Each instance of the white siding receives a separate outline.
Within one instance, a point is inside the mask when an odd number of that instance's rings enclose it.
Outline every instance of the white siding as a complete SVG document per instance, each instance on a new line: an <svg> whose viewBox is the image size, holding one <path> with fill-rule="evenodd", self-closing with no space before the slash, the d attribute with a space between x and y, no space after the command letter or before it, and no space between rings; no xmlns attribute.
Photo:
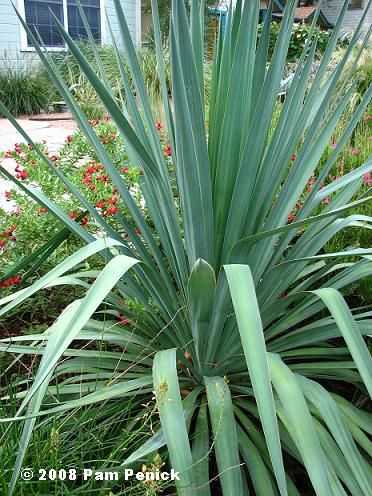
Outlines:
<svg viewBox="0 0 372 496"><path fill-rule="evenodd" d="M0 0L0 69L4 64L4 57L10 63L15 64L19 61L30 61L35 60L35 54L29 51L23 51L21 48L20 24L17 16L13 9L10 0ZM137 0L121 0L123 8L134 43L137 45L140 38L140 2ZM104 0L103 2L107 11L110 22L115 38L120 46L120 35L118 23L116 18L114 4L113 0ZM111 40L108 27L106 25L102 27L103 42L109 44ZM106 21L106 16L101 16Z"/></svg>
<svg viewBox="0 0 372 496"><path fill-rule="evenodd" d="M335 25L339 14L342 8L344 0L323 0L322 7L322 11L326 17L328 21ZM359 22L364 11L364 8L362 9L351 9L346 11L342 27L345 29L355 29ZM366 31L372 22L372 9L369 9L364 25L364 31ZM365 7L368 3L368 0L363 0L363 6Z"/></svg>

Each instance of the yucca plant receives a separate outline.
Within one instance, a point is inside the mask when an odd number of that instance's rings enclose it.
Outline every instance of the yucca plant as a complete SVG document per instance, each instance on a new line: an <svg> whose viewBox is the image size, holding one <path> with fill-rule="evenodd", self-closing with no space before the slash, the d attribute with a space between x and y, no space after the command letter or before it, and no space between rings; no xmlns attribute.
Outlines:
<svg viewBox="0 0 372 496"><path fill-rule="evenodd" d="M349 308L341 292L345 287L372 273L371 250L347 246L342 252L324 254L321 249L336 232L349 227L368 227L371 218L347 213L369 199L358 194L364 174L371 169L371 160L325 187L321 186L367 106L372 92L369 87L294 220L288 224L288 217L311 177L353 92L353 85L345 91L337 85L349 56L358 42L368 7L344 56L332 74L326 72L348 4L346 0L317 73L309 87L308 80L317 44L313 33L321 2L292 84L273 129L272 120L288 48L296 1L288 1L276 45L268 69L267 58L272 2L260 40L256 47L259 1L239 1L230 12L224 36L220 33L214 56L208 122L205 117L203 70L203 6L192 0L189 20L183 1L172 1L170 48L173 107L168 101L156 0L152 1L159 70L175 173L168 171L120 0L114 0L125 54L135 86L134 97L119 55L118 59L128 107L117 105L100 62L97 75L59 22L55 21L73 55L125 139L134 164L142 166L141 188L151 224L144 216L45 52L29 32L42 62L118 190L130 214L119 217L127 238L116 232L46 156L45 161L97 223L103 233L98 240L39 191L14 181L87 244L33 285L3 299L1 315L42 289L59 284L80 285L87 290L85 297L71 304L46 333L2 341L2 351L42 356L35 379L27 391L18 393L21 401L16 417L5 421L25 421L10 491L14 490L24 454L37 418L101 401L114 402L119 410L127 395L142 405L155 393L161 428L116 469L141 462L151 453L166 445L171 465L180 475L176 490L183 495L212 495L210 480L218 477L223 495L299 495L304 483L295 479L291 468L301 466L317 495L370 495L371 417L335 392L340 383L365 395L372 391L371 361L363 336L371 334L370 307ZM101 273L81 269L81 262L99 252L107 263ZM107 351L76 346L79 341L107 343ZM29 143L36 146L8 112L8 117ZM126 320L118 321L124 299Z"/></svg>

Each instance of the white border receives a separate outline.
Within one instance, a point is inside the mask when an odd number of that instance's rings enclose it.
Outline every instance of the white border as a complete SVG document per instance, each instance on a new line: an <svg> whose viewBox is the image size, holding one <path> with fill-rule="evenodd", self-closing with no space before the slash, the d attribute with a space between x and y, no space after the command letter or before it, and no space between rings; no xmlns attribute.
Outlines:
<svg viewBox="0 0 372 496"><path fill-rule="evenodd" d="M136 0L136 4L135 2L136 8L136 44L137 48L141 48L142 38L142 4L141 0Z"/></svg>

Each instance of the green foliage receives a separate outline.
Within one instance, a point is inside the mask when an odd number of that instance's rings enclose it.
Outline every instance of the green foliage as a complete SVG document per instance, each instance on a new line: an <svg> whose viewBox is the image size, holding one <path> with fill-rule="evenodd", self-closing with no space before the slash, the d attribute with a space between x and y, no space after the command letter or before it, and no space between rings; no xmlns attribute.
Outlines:
<svg viewBox="0 0 372 496"><path fill-rule="evenodd" d="M307 40L310 34L311 26L307 24L293 24L292 33L289 46L287 58L289 62L297 61L300 57L304 49ZM314 31L318 37L316 58L320 58L325 51L329 40L329 33L317 28ZM270 27L269 50L269 54L271 58L280 30L280 23L276 22L272 22ZM261 36L264 24L260 24L258 27L258 39Z"/></svg>
<svg viewBox="0 0 372 496"><path fill-rule="evenodd" d="M70 88L77 101L89 119L102 118L104 114L104 109L99 98L84 74L82 74L80 68L70 51L63 56L59 54L53 56L54 60L61 75ZM146 48L141 48L138 52L138 59L143 75L145 83L149 96L154 107L158 105L161 98L161 94L156 55L153 49ZM97 45L96 47L114 94L118 101L120 100L120 95L125 95L125 89L122 80L119 67L114 48L109 45ZM78 43L79 48L92 66L98 72L98 68L93 49L88 43L83 41ZM170 91L170 76L169 57L166 52L164 58L166 70L166 78L168 90ZM128 77L131 82L129 70L122 51L120 54Z"/></svg>
<svg viewBox="0 0 372 496"><path fill-rule="evenodd" d="M0 300L2 316L46 288L58 285L84 288L84 296L70 304L46 332L1 341L1 352L41 357L33 382L26 389L21 382L14 396L18 403L16 415L0 420L12 424L24 422L10 486L12 495L33 432L49 423L62 412L74 410L79 417L86 406L105 404L117 410L130 398L138 409L155 398L161 427L155 426L153 435L121 457L122 465L141 464L150 454L167 447L170 466L181 474L175 488L179 494L215 494L210 481L217 479L223 495L335 494L370 495L370 415L341 395L366 397L372 390L370 356L364 337L371 334L370 307L347 305L343 294L357 281L372 274L371 250L346 245L336 254L324 251L328 241L348 227L370 228L371 217L349 212L371 199L360 189L371 168L371 159L334 181L326 179L365 112L372 93L370 87L354 110L348 109L354 88L340 91L339 80L359 37L363 17L347 52L333 72L327 72L347 6L346 2L314 78L310 77L316 49L314 33L310 33L284 104L278 109L277 98L291 37L296 1L288 1L275 49L268 65L269 19L256 46L259 1L239 3L227 25L225 36L214 56L208 115L205 111L204 70L204 26L197 1L192 1L189 22L184 2L173 0L170 57L173 102L169 102L156 0L152 2L160 84L170 145L163 147L120 0L114 1L134 90L130 87L122 69L127 105L116 102L98 56L98 74L61 25L57 25L70 50L117 127L132 165L141 168L139 187L147 208L140 208L107 150L31 33L34 47L122 200L114 226L44 153L23 133L40 157L94 220L98 229L96 237L41 191L13 178L16 184L82 241L83 246L30 286ZM324 164L319 164L342 118L348 122ZM86 270L83 263L100 254L104 266L101 271ZM98 359L96 347L108 346ZM304 194L316 172L312 191ZM303 204L292 214L300 198ZM13 117L1 107L16 127Z"/></svg>
<svg viewBox="0 0 372 496"><path fill-rule="evenodd" d="M168 42L170 23L171 6L172 0L158 0L159 18L159 22L162 39L164 44L167 44ZM211 9L217 8L221 5L219 0L204 0L205 14L205 22L207 25L209 21L208 10ZM147 33L148 41L149 46L154 47L155 45L155 41L154 37L153 26L150 26L149 32ZM147 0L144 10L145 13L151 12L151 0ZM189 11L191 2L188 0L184 3Z"/></svg>
<svg viewBox="0 0 372 496"><path fill-rule="evenodd" d="M48 109L52 97L50 89L50 82L43 72L39 70L36 66L29 65L20 62L12 64L5 60L5 66L0 71L0 101L16 116L23 114L30 115L39 113Z"/></svg>

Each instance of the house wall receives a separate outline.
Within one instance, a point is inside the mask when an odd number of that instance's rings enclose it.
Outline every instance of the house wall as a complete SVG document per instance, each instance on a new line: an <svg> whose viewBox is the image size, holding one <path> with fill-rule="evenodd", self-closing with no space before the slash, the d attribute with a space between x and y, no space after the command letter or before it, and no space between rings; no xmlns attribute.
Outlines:
<svg viewBox="0 0 372 496"><path fill-rule="evenodd" d="M328 21L335 25L339 14L343 6L344 0L323 0L321 9ZM343 22L342 29L347 30L351 30L356 28L361 17L368 2L367 0L363 0L363 9L348 9L345 14ZM364 31L366 31L372 22L372 9L369 9L364 25Z"/></svg>
<svg viewBox="0 0 372 496"><path fill-rule="evenodd" d="M33 51L22 49L20 24L11 4L10 0L0 0L0 68L10 64L14 66L21 66L38 60ZM137 46L140 42L141 25L140 12L140 0L121 0L122 5L133 40ZM119 26L116 18L114 4L114 0L101 0L107 12L111 27L117 42L121 46ZM105 16L101 16L104 21L101 28L102 34L102 42L105 44L111 44L111 39Z"/></svg>

